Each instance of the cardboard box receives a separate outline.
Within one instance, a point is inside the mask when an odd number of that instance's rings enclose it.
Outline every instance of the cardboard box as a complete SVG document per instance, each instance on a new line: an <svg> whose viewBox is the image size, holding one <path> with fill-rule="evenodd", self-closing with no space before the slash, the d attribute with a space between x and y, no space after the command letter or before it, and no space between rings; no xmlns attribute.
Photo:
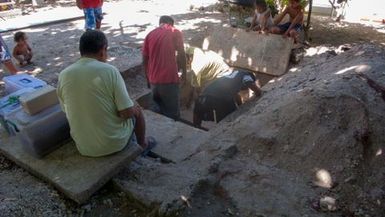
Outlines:
<svg viewBox="0 0 385 217"><path fill-rule="evenodd" d="M21 104L25 112L29 114L29 115L33 115L51 106L55 105L59 103L55 88L49 85L40 88L33 92L24 95L19 98Z"/></svg>

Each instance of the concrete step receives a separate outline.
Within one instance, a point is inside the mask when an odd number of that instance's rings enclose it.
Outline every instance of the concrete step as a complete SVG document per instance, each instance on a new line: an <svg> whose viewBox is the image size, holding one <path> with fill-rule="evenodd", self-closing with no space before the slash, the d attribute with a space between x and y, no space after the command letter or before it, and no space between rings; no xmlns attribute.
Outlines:
<svg viewBox="0 0 385 217"><path fill-rule="evenodd" d="M61 147L51 153L40 159L35 157L25 149L16 137L8 137L1 134L0 152L21 167L25 169L32 174L46 181L51 184L71 199L79 203L83 203L94 193L112 178L123 166L128 164L138 156L142 149L136 146L130 146L117 154L98 158L92 158L81 156L76 149L75 145L72 141L65 144Z"/></svg>
<svg viewBox="0 0 385 217"><path fill-rule="evenodd" d="M205 143L208 137L209 133L173 120L161 115L149 111L145 111L145 115L147 127L147 134L153 136L157 139L158 144L154 152L173 161L174 163L165 164L153 159L147 157L135 160L131 165L122 170L120 174L113 179L114 184L121 190L132 195L134 199L148 205L154 205L159 206L162 213L174 214L179 212L186 207L187 203L183 200L190 197L194 187L204 176L209 166L209 157L204 157L207 153L201 151L200 146Z"/></svg>

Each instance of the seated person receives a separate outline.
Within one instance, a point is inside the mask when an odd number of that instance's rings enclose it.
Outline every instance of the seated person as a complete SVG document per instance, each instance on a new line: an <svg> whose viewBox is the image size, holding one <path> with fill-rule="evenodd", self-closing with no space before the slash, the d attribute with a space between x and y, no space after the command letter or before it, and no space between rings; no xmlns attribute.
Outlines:
<svg viewBox="0 0 385 217"><path fill-rule="evenodd" d="M216 79L204 89L202 93L199 97L195 102L193 113L193 122L196 127L200 127L202 121L212 121L219 122L229 114L236 110L238 105L239 99L238 93L242 90L249 88L254 92L256 96L261 96L261 91L257 84L257 80L252 72L235 70L230 70L227 74L222 77Z"/></svg>
<svg viewBox="0 0 385 217"><path fill-rule="evenodd" d="M274 21L274 25L278 25L276 26L271 28L271 33L276 34L283 34L285 37L289 37L293 38L295 43L297 43L299 39L298 40L299 35L299 31L301 31L303 27L303 20L304 14L302 6L300 4L300 0L289 0L289 2L288 6L284 9L282 13L278 15L276 19ZM289 22L283 24L279 24L282 20L286 14L288 14L290 18Z"/></svg>
<svg viewBox="0 0 385 217"><path fill-rule="evenodd" d="M102 32L95 30L87 30L81 37L79 46L81 57L78 61L64 69L60 72L57 91L60 103L63 110L66 114L71 130L71 135L76 144L78 151L85 156L95 157L104 156L118 152L124 149L129 143L133 143L135 136L138 144L147 152L155 145L154 139L145 137L145 123L141 108L133 102L129 96L123 79L120 74L119 70L113 66L106 63L107 57L107 38Z"/></svg>
<svg viewBox="0 0 385 217"><path fill-rule="evenodd" d="M256 0L254 6L255 4L255 12L252 21L251 26L245 31L250 31L250 30L254 31L263 32L269 32L270 29L273 25L273 21L270 8L269 9L265 1L266 0Z"/></svg>
<svg viewBox="0 0 385 217"><path fill-rule="evenodd" d="M23 32L16 32L14 36L14 40L16 44L16 45L13 50L13 57L18 61L21 66L24 66L31 63L32 56L33 56L31 47L28 44L27 39L28 39L25 33Z"/></svg>
<svg viewBox="0 0 385 217"><path fill-rule="evenodd" d="M186 85L182 86L181 95L185 105L188 107L200 93L201 89L202 89L209 83L214 80L218 77L220 77L222 73L227 72L230 68L228 65L220 55L210 50L206 51L196 47L190 47L186 49L186 58L188 71L187 72L187 81Z"/></svg>
<svg viewBox="0 0 385 217"><path fill-rule="evenodd" d="M6 45L1 36L0 34L0 60L1 64L3 64L8 71L9 73L13 74L17 74L18 71L12 62L10 54Z"/></svg>

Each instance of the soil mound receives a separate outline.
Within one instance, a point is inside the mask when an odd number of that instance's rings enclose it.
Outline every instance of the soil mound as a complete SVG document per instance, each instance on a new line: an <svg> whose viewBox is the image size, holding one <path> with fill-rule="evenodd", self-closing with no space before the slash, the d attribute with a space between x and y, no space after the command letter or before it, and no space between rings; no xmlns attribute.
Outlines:
<svg viewBox="0 0 385 217"><path fill-rule="evenodd" d="M263 88L266 92L262 98L248 105L251 109L242 111L238 118L219 127L212 131L213 137L207 145L207 150L213 154L211 174L238 209L240 216L324 216L327 211L333 216L382 216L385 211L385 160L384 156L385 146L385 102L377 85L385 86L385 53L383 49L370 44L353 47L345 52L322 48L310 48L303 62L290 70L288 74L272 81ZM224 154L223 150L232 150L230 155ZM376 84L369 85L367 78Z"/></svg>

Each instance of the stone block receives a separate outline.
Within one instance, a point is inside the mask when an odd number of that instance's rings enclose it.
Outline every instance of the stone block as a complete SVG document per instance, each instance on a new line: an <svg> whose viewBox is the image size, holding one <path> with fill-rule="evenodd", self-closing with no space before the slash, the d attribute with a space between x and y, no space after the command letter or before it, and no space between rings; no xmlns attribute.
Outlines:
<svg viewBox="0 0 385 217"><path fill-rule="evenodd" d="M215 27L209 33L207 37L203 40L202 48L212 50L223 56L228 64L235 67L243 68L275 76L280 76L286 73L289 61L291 50L293 46L293 40L286 38L284 38L280 35L268 34L270 35L260 34L253 32L247 32L243 29L232 28L228 27Z"/></svg>
<svg viewBox="0 0 385 217"><path fill-rule="evenodd" d="M174 120L153 112L145 110L144 114L146 121L147 131L147 135L155 137L158 143L154 150L154 152L175 162L179 162L184 160L190 156L191 154L196 152L201 142L205 140L209 136L208 132L204 131Z"/></svg>
<svg viewBox="0 0 385 217"><path fill-rule="evenodd" d="M173 163L165 164L149 158L141 158L134 162L123 170L118 176L114 177L113 182L121 191L129 193L135 199L148 205L159 204L162 213L171 213L182 209L186 206L181 197L189 198L194 185L200 180L207 169L209 165L208 158L204 157L207 153L201 152L200 146L207 138L208 132L200 130L190 126L150 111L145 110L144 115L146 120L147 134L153 136L157 139L158 144L153 151L158 154L175 162Z"/></svg>
<svg viewBox="0 0 385 217"><path fill-rule="evenodd" d="M8 137L1 135L2 140L0 144L0 152L8 158L31 173L51 184L68 197L79 203L83 203L94 193L107 182L126 165L127 165L141 153L142 149L138 146L128 146L121 152L105 157L93 158L81 156L78 152L73 141L68 142L58 149L41 159L37 159L27 152L15 137Z"/></svg>
<svg viewBox="0 0 385 217"><path fill-rule="evenodd" d="M40 88L33 92L26 94L22 95L19 99L24 111L30 115L33 115L51 106L59 103L55 88L49 85L48 85L41 88Z"/></svg>

